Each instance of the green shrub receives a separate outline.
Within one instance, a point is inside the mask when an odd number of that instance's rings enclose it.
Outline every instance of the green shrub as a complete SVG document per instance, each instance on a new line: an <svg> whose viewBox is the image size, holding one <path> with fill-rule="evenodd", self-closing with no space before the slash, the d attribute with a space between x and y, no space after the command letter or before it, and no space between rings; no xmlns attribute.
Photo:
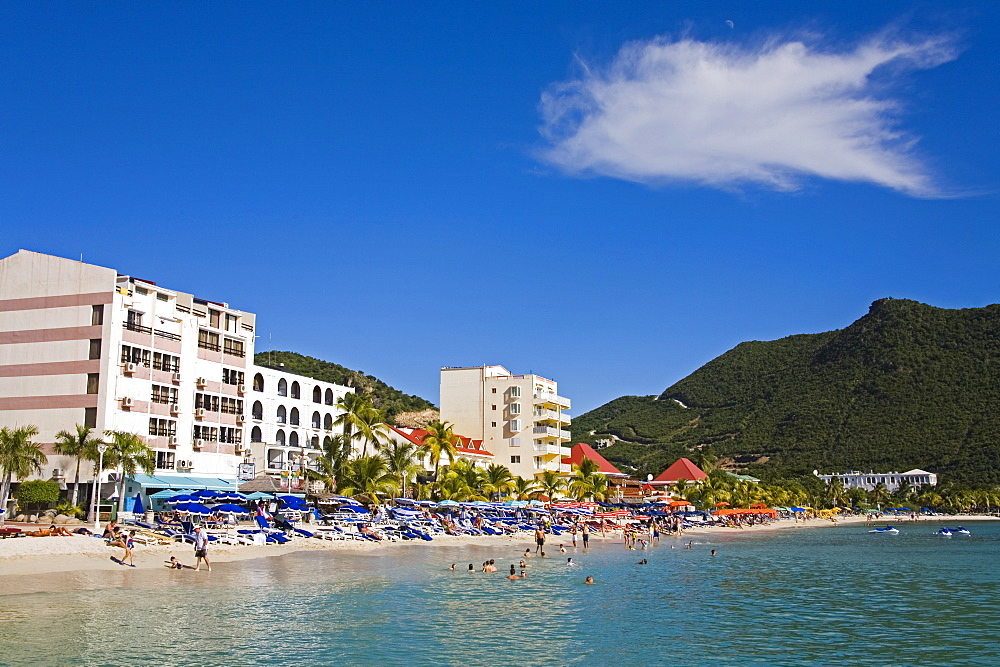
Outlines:
<svg viewBox="0 0 1000 667"><path fill-rule="evenodd" d="M18 504L23 508L36 507L55 503L59 500L60 488L58 482L49 480L33 480L22 482L19 487L17 497Z"/></svg>

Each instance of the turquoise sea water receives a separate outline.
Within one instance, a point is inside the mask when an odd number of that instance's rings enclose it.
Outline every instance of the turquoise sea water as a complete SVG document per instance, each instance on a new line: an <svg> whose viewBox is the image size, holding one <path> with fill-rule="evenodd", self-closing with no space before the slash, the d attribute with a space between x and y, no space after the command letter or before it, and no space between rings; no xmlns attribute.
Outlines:
<svg viewBox="0 0 1000 667"><path fill-rule="evenodd" d="M532 559L529 579L509 582L504 575L520 553L511 547L404 548L361 554L306 552L217 566L211 574L142 569L62 575L68 592L0 596L0 664L146 665L335 664L561 665L565 664L786 665L1000 665L1000 522L970 524L973 536L945 538L932 535L938 523L903 524L899 536L871 535L862 525L670 539L647 551L626 551L617 543L569 553L580 566L570 569L554 544L552 559ZM494 557L500 574L467 574L463 569ZM581 583L589 573L598 581L593 587Z"/></svg>

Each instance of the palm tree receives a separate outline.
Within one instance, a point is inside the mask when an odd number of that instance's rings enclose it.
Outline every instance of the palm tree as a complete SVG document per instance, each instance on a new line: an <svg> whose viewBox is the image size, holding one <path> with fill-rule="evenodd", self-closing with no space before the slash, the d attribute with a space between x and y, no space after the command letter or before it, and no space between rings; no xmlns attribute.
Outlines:
<svg viewBox="0 0 1000 667"><path fill-rule="evenodd" d="M825 495L826 502L832 507L841 505L845 495L845 490L843 482L840 477L834 476L828 482L826 486Z"/></svg>
<svg viewBox="0 0 1000 667"><path fill-rule="evenodd" d="M436 480L442 456L447 456L449 464L453 463L457 455L457 447L462 440L453 432L453 423L434 420L425 427L427 432L423 437L421 447L430 454L430 460L434 467L434 476Z"/></svg>
<svg viewBox="0 0 1000 667"><path fill-rule="evenodd" d="M870 501L876 503L880 509L884 509L887 506L890 496L885 484L882 482L878 482L869 494Z"/></svg>
<svg viewBox="0 0 1000 667"><path fill-rule="evenodd" d="M32 424L12 429L4 427L0 430L0 469L3 473L3 480L0 486L0 509L6 509L11 484L14 479L19 480L39 471L48 458L41 450L41 446L33 442L32 438L38 434L38 428ZM1 522L6 514L0 514Z"/></svg>
<svg viewBox="0 0 1000 667"><path fill-rule="evenodd" d="M539 491L535 479L526 479L517 475L511 482L511 493L516 500L526 500Z"/></svg>
<svg viewBox="0 0 1000 667"><path fill-rule="evenodd" d="M515 479L507 467L500 464L491 464L484 470L482 480L483 490L492 497L498 500L511 490Z"/></svg>
<svg viewBox="0 0 1000 667"><path fill-rule="evenodd" d="M600 492L603 499L603 492L607 487L607 478L599 472L599 464L585 456L579 465L574 464L572 477L569 483L569 489L578 500L584 500L588 497L595 497L597 492Z"/></svg>
<svg viewBox="0 0 1000 667"><path fill-rule="evenodd" d="M377 452L383 442L389 439L389 428L385 421L385 417L383 411L376 408L368 394L362 394L350 393L341 398L336 405L343 412L334 420L333 424L342 426L344 435L348 436L352 441L362 441L362 456L367 456L367 446L372 443Z"/></svg>
<svg viewBox="0 0 1000 667"><path fill-rule="evenodd" d="M400 493L405 497L407 481L416 475L422 469L417 460L416 446L409 442L401 442L390 441L386 447L384 454L389 472L397 476L400 483Z"/></svg>
<svg viewBox="0 0 1000 667"><path fill-rule="evenodd" d="M58 454L75 457L75 473L73 490L70 502L74 507L78 504L78 491L80 483L80 465L83 460L97 460L97 446L103 441L91 437L92 428L77 424L74 433L64 430L56 434L55 450Z"/></svg>
<svg viewBox="0 0 1000 667"><path fill-rule="evenodd" d="M126 478L134 476L138 468L151 475L154 471L156 460L154 451L136 434L123 431L108 430L104 433L112 439L104 458L109 467L119 470L118 491L118 512L123 512L125 503L124 490Z"/></svg>
<svg viewBox="0 0 1000 667"><path fill-rule="evenodd" d="M371 503L376 506L380 504L379 494L393 494L397 488L396 478L389 470L385 459L380 454L360 457L349 462L346 468L346 476L339 485L339 490L345 495L352 496L362 494L368 497Z"/></svg>
<svg viewBox="0 0 1000 667"><path fill-rule="evenodd" d="M550 504L555 500L555 496L565 487L565 480L556 471L546 470L539 475L536 480L541 492L548 496Z"/></svg>

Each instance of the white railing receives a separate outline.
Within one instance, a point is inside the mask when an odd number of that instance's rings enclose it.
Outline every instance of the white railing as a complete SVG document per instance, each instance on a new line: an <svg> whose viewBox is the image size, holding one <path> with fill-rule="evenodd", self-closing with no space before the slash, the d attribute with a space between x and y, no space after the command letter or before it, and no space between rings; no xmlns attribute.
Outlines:
<svg viewBox="0 0 1000 667"><path fill-rule="evenodd" d="M553 403L560 406L564 409L568 409L572 406L570 400L551 392L536 392L534 395L535 400Z"/></svg>
<svg viewBox="0 0 1000 667"><path fill-rule="evenodd" d="M536 409L533 413L534 419L544 419L557 421L565 423L570 423L572 418L567 414L558 412L558 411L547 409Z"/></svg>

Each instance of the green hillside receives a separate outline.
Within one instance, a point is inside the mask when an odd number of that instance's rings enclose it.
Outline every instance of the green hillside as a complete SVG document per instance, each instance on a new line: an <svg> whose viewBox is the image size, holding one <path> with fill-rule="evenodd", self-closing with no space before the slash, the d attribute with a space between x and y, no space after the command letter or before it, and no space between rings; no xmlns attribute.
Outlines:
<svg viewBox="0 0 1000 667"><path fill-rule="evenodd" d="M292 352L282 351L272 351L255 353L254 364L277 367L283 364L283 370L302 375L318 380L354 387L373 396L375 405L386 410L387 416L390 421L397 413L422 410L434 407L432 403L420 397L407 394L386 384L379 379L359 371L354 371L340 365Z"/></svg>
<svg viewBox="0 0 1000 667"><path fill-rule="evenodd" d="M947 475L947 479L966 484L1000 483L1000 305L958 310L942 309L907 300L883 299L872 304L868 314L842 330L740 344L667 389L658 397L624 396L573 420L574 439L592 443L609 433L622 441L601 452L614 462L644 473L658 473L679 454L715 456L727 464L764 478L805 474L817 468L826 471L853 469L906 470L917 467Z"/></svg>

